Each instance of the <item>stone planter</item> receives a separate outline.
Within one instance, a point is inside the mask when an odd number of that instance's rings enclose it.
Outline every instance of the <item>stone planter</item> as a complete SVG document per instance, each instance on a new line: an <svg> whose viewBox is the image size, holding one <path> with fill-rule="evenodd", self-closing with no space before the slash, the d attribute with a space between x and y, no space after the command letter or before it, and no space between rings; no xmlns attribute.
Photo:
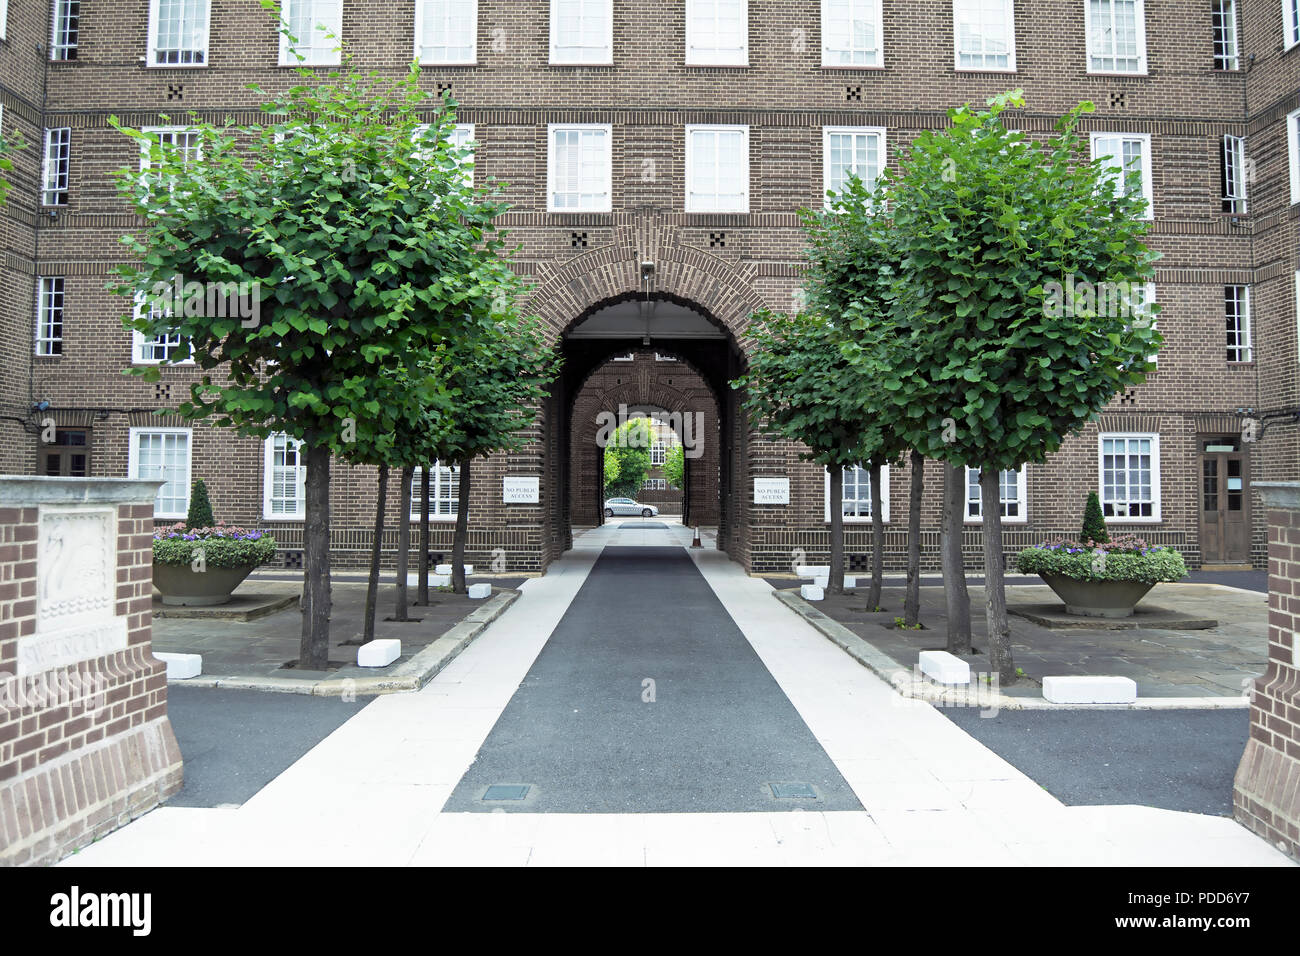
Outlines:
<svg viewBox="0 0 1300 956"><path fill-rule="evenodd" d="M233 568L208 568L200 573L187 566L162 565L155 563L153 567L153 582L161 594L163 604L173 606L210 606L230 602L233 592L257 566L249 565Z"/></svg>
<svg viewBox="0 0 1300 956"><path fill-rule="evenodd" d="M1041 578L1065 603L1067 613L1100 618L1122 618L1132 616L1137 603L1155 586L1151 583L1123 581L1083 581L1055 574L1039 574Z"/></svg>

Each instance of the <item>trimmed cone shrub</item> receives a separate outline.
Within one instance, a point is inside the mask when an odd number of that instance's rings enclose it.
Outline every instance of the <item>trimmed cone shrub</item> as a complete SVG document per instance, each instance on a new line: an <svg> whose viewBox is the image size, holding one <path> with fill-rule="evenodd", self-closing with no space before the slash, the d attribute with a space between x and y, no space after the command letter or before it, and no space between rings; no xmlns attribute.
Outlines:
<svg viewBox="0 0 1300 956"><path fill-rule="evenodd" d="M193 484L191 498L186 521L186 527L191 529L200 528L209 528L216 525L209 496L203 479L197 479Z"/></svg>
<svg viewBox="0 0 1300 956"><path fill-rule="evenodd" d="M1080 537L1080 541L1101 544L1110 543L1110 538L1105 523L1103 513L1097 493L1092 491L1088 496L1086 504Z"/></svg>

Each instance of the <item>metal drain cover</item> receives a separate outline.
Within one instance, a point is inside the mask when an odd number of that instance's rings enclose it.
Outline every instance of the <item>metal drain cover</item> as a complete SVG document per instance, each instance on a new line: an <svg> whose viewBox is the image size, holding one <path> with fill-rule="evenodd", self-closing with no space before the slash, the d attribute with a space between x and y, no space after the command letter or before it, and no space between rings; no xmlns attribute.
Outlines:
<svg viewBox="0 0 1300 956"><path fill-rule="evenodd" d="M492 785L487 788L481 799L488 802L507 801L523 801L530 790L530 785L512 785Z"/></svg>
<svg viewBox="0 0 1300 956"><path fill-rule="evenodd" d="M801 782L788 782L786 783L773 783L769 784L774 799L818 799L818 795L811 785Z"/></svg>

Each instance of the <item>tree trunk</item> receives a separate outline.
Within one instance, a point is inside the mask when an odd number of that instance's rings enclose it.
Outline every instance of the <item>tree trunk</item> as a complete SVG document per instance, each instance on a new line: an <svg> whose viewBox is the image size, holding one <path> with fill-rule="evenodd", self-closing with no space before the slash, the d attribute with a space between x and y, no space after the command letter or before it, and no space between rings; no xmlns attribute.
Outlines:
<svg viewBox="0 0 1300 956"><path fill-rule="evenodd" d="M872 463L869 468L872 515L872 563L871 584L867 601L867 609L872 612L881 606L883 581L884 536L883 513L883 501L881 485L881 466L877 463Z"/></svg>
<svg viewBox="0 0 1300 956"><path fill-rule="evenodd" d="M397 568L396 606L394 621L408 621L408 594L409 550L411 541L409 505L414 471L413 467L403 467L401 474L400 511Z"/></svg>
<svg viewBox="0 0 1300 956"><path fill-rule="evenodd" d="M304 563L304 592L299 667L311 670L326 670L328 665L330 604L329 497L331 455L328 447L315 445L316 436L308 434L307 439L307 474L305 484Z"/></svg>
<svg viewBox="0 0 1300 956"><path fill-rule="evenodd" d="M1000 470L986 467L980 472L981 504L983 526L985 569L985 584L990 664L1004 686L1015 682L1015 670L1012 657L1004 584L1000 502Z"/></svg>
<svg viewBox="0 0 1300 956"><path fill-rule="evenodd" d="M827 594L843 595L844 565L843 496L843 468L837 465L829 467L830 533L830 550Z"/></svg>
<svg viewBox="0 0 1300 956"><path fill-rule="evenodd" d="M389 475L389 465L385 463L379 467L377 500L371 553L363 630L363 642L374 641L377 597L379 586L382 545Z"/></svg>
<svg viewBox="0 0 1300 956"><path fill-rule="evenodd" d="M430 535L430 510L431 466L427 465L422 469L421 485L420 532L419 580L417 605L429 606L429 559L431 546Z"/></svg>
<svg viewBox="0 0 1300 956"><path fill-rule="evenodd" d="M966 488L964 466L945 464L944 495L941 542L942 571L945 594L947 622L947 650L954 655L970 655L972 646L970 598L966 582L962 545L964 529Z"/></svg>
<svg viewBox="0 0 1300 956"><path fill-rule="evenodd" d="M909 505L907 581L904 616L906 626L915 627L919 622L920 575L921 553L921 512L924 481L924 456L913 449L910 454L910 494Z"/></svg>
<svg viewBox="0 0 1300 956"><path fill-rule="evenodd" d="M470 459L460 462L457 515L454 536L452 568L452 583L454 592L458 594L467 594L465 567L465 560L467 541L470 486Z"/></svg>

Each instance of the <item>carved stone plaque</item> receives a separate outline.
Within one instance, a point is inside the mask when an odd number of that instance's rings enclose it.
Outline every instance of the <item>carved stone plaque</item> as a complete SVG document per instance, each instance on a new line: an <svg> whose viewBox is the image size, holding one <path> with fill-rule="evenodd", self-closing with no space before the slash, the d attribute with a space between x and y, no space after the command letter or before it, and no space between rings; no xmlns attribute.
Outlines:
<svg viewBox="0 0 1300 956"><path fill-rule="evenodd" d="M17 670L19 676L59 667L108 654L127 647L127 619L115 615L115 600L117 557L116 509L112 507L84 507L48 505L41 507L37 557L37 621L34 635L19 640Z"/></svg>

